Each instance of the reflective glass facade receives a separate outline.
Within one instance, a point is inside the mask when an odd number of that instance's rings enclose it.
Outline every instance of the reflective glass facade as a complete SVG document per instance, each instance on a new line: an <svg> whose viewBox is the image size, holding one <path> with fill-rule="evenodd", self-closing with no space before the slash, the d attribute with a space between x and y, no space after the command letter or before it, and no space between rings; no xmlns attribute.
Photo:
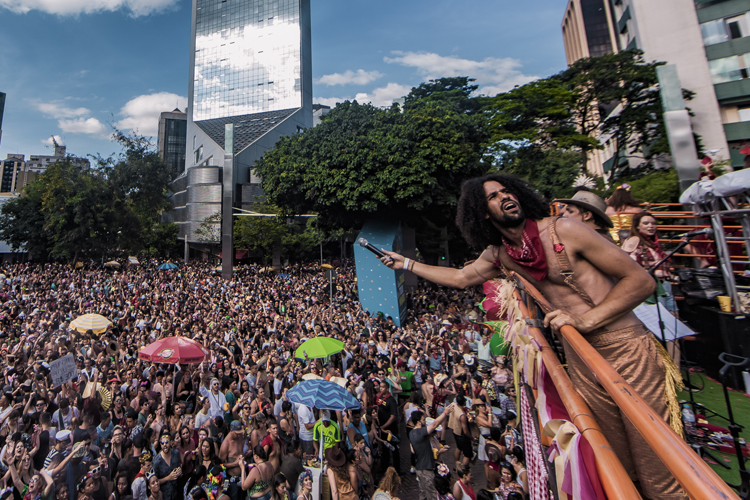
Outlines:
<svg viewBox="0 0 750 500"><path fill-rule="evenodd" d="M196 121L302 107L300 0L196 0L194 72L192 120Z"/></svg>

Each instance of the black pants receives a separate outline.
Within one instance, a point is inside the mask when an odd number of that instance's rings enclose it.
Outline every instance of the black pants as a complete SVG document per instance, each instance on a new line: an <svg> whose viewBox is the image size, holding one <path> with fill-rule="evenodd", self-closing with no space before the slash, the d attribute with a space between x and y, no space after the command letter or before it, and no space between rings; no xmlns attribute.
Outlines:
<svg viewBox="0 0 750 500"><path fill-rule="evenodd" d="M382 475L387 469L389 465L392 465L398 474L401 474L401 468L400 443L401 442L399 429L395 429L390 432L399 440L399 444L392 441L390 443L394 448L394 450L390 450L386 447L384 447L384 452L381 459L380 471Z"/></svg>

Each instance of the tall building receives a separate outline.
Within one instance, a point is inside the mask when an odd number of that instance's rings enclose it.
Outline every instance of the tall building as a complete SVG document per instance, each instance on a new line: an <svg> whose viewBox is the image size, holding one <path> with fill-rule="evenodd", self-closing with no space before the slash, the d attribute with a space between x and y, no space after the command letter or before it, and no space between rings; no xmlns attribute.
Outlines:
<svg viewBox="0 0 750 500"><path fill-rule="evenodd" d="M750 156L739 153L742 147L750 144L750 4L745 0L695 0L696 7L705 51L717 100L719 102L724 132L730 148L732 164L733 168L750 167Z"/></svg>
<svg viewBox="0 0 750 500"><path fill-rule="evenodd" d="M165 162L174 179L184 172L185 168L186 143L187 131L187 114L177 108L170 112L162 112L160 116L157 139L157 147L159 155Z"/></svg>
<svg viewBox="0 0 750 500"><path fill-rule="evenodd" d="M66 146L59 145L54 141L54 155L32 155L26 162L24 154L8 154L6 159L0 161L0 193L11 194L22 194L24 187L34 181L38 175L45 172L48 167L59 161L66 160L82 168L90 168L90 161L87 159L66 155Z"/></svg>
<svg viewBox="0 0 750 500"><path fill-rule="evenodd" d="M0 143L2 139L2 127L4 111L6 97L5 93L0 92Z"/></svg>
<svg viewBox="0 0 750 500"><path fill-rule="evenodd" d="M735 16L743 5L745 11L750 10L746 0L569 0L561 27L569 65L581 58L636 48L642 50L646 61L662 61L676 66L681 86L695 92L695 98L687 104L693 114L691 121L694 131L701 136L704 150L709 151L716 157L731 158L734 167L742 166L741 160L729 146L724 107L715 75L719 69L712 65L708 47L704 48L705 28L702 23L721 12ZM591 163L596 173L607 173L612 167L613 155L618 146L605 137L600 137L605 149L592 154ZM736 87L745 87L744 95L750 97L750 89L746 81ZM729 99L737 98L737 88ZM628 162L626 158L620 156L620 162ZM741 48L737 46L735 50L740 53ZM738 62L742 56L735 55Z"/></svg>
<svg viewBox="0 0 750 500"><path fill-rule="evenodd" d="M16 183L21 180L20 179L25 166L24 155L14 154L8 154L5 160L0 161L0 192L6 195L15 193L20 190Z"/></svg>
<svg viewBox="0 0 750 500"><path fill-rule="evenodd" d="M180 228L179 237L187 236L189 241L196 241L195 231L203 221L221 210L223 185L232 186L233 206L247 209L261 194L260 179L252 173L253 164L284 135L291 135L311 126L313 121L312 98L310 0L193 0L187 121L186 171L172 183L174 220ZM233 160L233 179L223 179L225 127L227 123L234 123Z"/></svg>
<svg viewBox="0 0 750 500"><path fill-rule="evenodd" d="M66 150L66 146L57 144L53 136L54 151L54 155L31 155L25 165L24 171L32 172L37 174L42 173L51 165L66 158L74 164L82 168L90 168L90 161L85 158L81 158L67 155Z"/></svg>

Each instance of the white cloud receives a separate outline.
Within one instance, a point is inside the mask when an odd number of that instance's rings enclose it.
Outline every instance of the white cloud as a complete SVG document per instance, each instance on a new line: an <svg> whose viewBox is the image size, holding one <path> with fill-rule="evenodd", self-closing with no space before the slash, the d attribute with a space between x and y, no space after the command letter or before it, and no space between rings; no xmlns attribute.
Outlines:
<svg viewBox="0 0 750 500"><path fill-rule="evenodd" d="M442 56L435 53L393 51L394 57L385 57L383 61L416 68L419 73L427 79L432 79L444 77L467 76L476 79L476 83L480 86L479 93L493 96L500 92L508 91L517 85L523 85L540 77L525 75L520 71L521 63L517 59L509 58L497 58L489 57L479 61L464 59L454 56Z"/></svg>
<svg viewBox="0 0 750 500"><path fill-rule="evenodd" d="M31 104L44 114L56 119L74 118L87 115L91 112L86 108L82 107L78 108L70 108L58 102L49 102L33 101Z"/></svg>
<svg viewBox="0 0 750 500"><path fill-rule="evenodd" d="M101 138L107 138L111 135L107 132L107 127L97 119L89 116L91 113L89 109L84 107L74 108L69 107L58 101L49 102L31 101L32 106L33 106L47 116L58 120L58 126L62 132L69 133L92 135ZM41 141L48 145L53 145L50 138ZM59 144L61 140L59 136L54 136Z"/></svg>
<svg viewBox="0 0 750 500"><path fill-rule="evenodd" d="M394 99L405 96L410 92L412 87L391 82L384 87L376 88L370 93L360 93L356 94L355 99L360 103L367 103L369 102L376 106L390 106Z"/></svg>
<svg viewBox="0 0 750 500"><path fill-rule="evenodd" d="M83 134L92 135L104 138L110 137L107 128L107 127L95 118L92 117L88 118L81 118L69 120L59 120L58 125L63 132L68 133Z"/></svg>
<svg viewBox="0 0 750 500"><path fill-rule="evenodd" d="M382 74L377 71L366 71L362 69L358 69L356 72L348 70L343 73L335 73L323 76L316 80L316 83L330 86L335 85L357 84L362 85L369 83L383 76Z"/></svg>
<svg viewBox="0 0 750 500"><path fill-rule="evenodd" d="M125 117L116 123L117 128L123 131L133 131L145 136L155 136L158 131L158 125L160 113L178 108L184 111L187 105L187 98L173 93L163 92L152 94L139 96L127 102L121 109L120 114Z"/></svg>
<svg viewBox="0 0 750 500"><path fill-rule="evenodd" d="M49 146L54 146L54 143L51 136L47 138L41 140L42 144ZM57 144L61 146L65 145L64 141L60 135L54 135L54 139L57 143Z"/></svg>
<svg viewBox="0 0 750 500"><path fill-rule="evenodd" d="M125 10L133 17L143 16L164 11L175 6L179 0L0 0L0 8L5 8L15 13L24 14L34 10L56 15L72 15L89 14L107 11Z"/></svg>
<svg viewBox="0 0 750 500"><path fill-rule="evenodd" d="M350 101L355 100L361 104L365 104L370 103L376 106L390 106L393 102L393 100L405 96L410 92L412 87L391 82L384 87L377 88L368 93L361 92L352 97L315 97L313 100L314 103L327 105L333 107L338 103L348 100Z"/></svg>

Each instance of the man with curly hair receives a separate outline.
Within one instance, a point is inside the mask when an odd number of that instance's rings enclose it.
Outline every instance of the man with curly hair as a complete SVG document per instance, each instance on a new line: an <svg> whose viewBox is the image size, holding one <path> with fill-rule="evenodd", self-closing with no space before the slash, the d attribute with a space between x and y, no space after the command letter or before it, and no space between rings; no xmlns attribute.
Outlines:
<svg viewBox="0 0 750 500"><path fill-rule="evenodd" d="M548 203L525 182L510 175L491 174L464 182L459 200L456 222L467 242L482 253L478 259L461 269L430 266L387 251L382 263L393 269L406 269L423 278L445 286L461 288L477 285L512 271L521 275L542 292L555 309L546 315L544 323L556 330L565 324L575 327L648 403L667 421L669 412L665 397L665 364L652 336L631 310L653 293L655 284L646 271L615 245L578 220L550 218ZM618 407L575 352L564 342L571 380L588 404L614 450L633 480L638 480L647 498L676 499L684 497L674 478L628 420L622 417Z"/></svg>

